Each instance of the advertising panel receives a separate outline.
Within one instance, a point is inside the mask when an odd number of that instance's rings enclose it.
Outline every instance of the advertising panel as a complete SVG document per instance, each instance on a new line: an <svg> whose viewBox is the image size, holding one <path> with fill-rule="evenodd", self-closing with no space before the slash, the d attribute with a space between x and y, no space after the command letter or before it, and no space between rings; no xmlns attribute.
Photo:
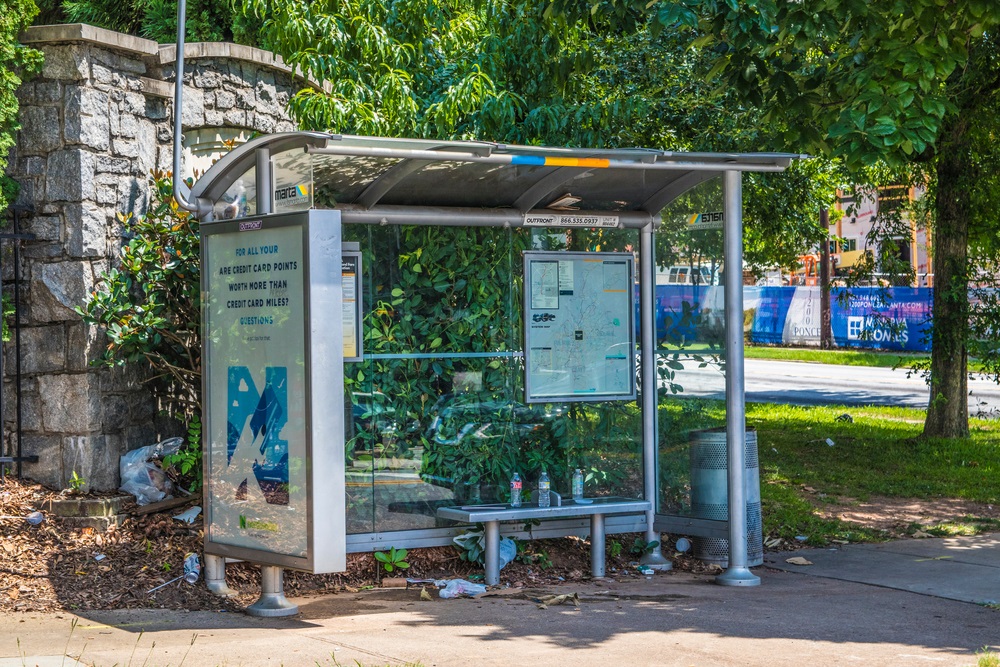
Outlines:
<svg viewBox="0 0 1000 667"><path fill-rule="evenodd" d="M206 525L205 550L210 553L317 572L343 570L346 535L343 529L343 457L328 453L343 441L343 414L327 406L343 404L341 282L339 270L332 285L328 264L340 268L340 214L334 211L311 211L299 214L266 216L202 226L204 385L203 391ZM340 485L339 500L329 487ZM320 397L325 407L315 409ZM324 522L314 521L319 512Z"/></svg>
<svg viewBox="0 0 1000 667"><path fill-rule="evenodd" d="M343 330L344 352L344 361L357 362L362 360L363 350L363 331L362 327L363 317L362 288L361 282L362 272L362 253L354 251L344 251L342 255Z"/></svg>
<svg viewBox="0 0 1000 667"><path fill-rule="evenodd" d="M623 400L635 398L634 257L627 253L525 252L524 257L526 402Z"/></svg>

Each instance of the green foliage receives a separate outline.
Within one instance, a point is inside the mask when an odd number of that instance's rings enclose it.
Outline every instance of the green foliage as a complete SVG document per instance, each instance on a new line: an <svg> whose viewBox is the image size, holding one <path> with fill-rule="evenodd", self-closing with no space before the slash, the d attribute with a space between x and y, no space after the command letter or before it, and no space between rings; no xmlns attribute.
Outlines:
<svg viewBox="0 0 1000 667"><path fill-rule="evenodd" d="M630 550L630 553L639 557L647 555L653 552L660 545L659 541L647 541L641 537L637 537L634 542Z"/></svg>
<svg viewBox="0 0 1000 667"><path fill-rule="evenodd" d="M18 118L19 106L15 93L25 77L39 70L42 62L42 52L22 46L17 37L31 22L38 10L33 0L7 0L4 11L0 13L0 216L4 213L16 197L18 187L14 181L6 176L8 153L15 143L15 136L19 126Z"/></svg>
<svg viewBox="0 0 1000 667"><path fill-rule="evenodd" d="M2 334L0 334L0 340L7 342L11 340L10 317L16 313L12 295L8 293L3 293L0 297L0 326L2 326Z"/></svg>
<svg viewBox="0 0 1000 667"><path fill-rule="evenodd" d="M59 4L50 0L43 9L44 18L49 22L85 23L146 38L162 43L172 43L176 40L177 20L177 0L68 0L64 0ZM186 5L186 39L193 41L233 41L243 44L257 45L259 41L259 22L250 20L241 13L234 13L230 0L189 0Z"/></svg>
<svg viewBox="0 0 1000 667"><path fill-rule="evenodd" d="M86 484L85 480L80 476L78 474L74 468L71 474L69 481L70 489L74 492L80 492Z"/></svg>
<svg viewBox="0 0 1000 667"><path fill-rule="evenodd" d="M623 551L623 545L620 541L616 539L612 539L609 543L609 554L611 558L616 558L620 556Z"/></svg>
<svg viewBox="0 0 1000 667"><path fill-rule="evenodd" d="M404 570L409 568L410 564L405 561L408 553L406 549L398 549L391 547L387 552L375 552L374 556L377 561L381 563L383 568L387 573L391 573L397 570Z"/></svg>
<svg viewBox="0 0 1000 667"><path fill-rule="evenodd" d="M202 453L202 426L199 414L194 412L189 418L187 426L187 436L185 444L177 453L164 457L164 465L172 467L185 479L189 480L188 490L195 494L201 487L203 482Z"/></svg>
<svg viewBox="0 0 1000 667"><path fill-rule="evenodd" d="M957 112L961 104L955 97L958 82L971 94L992 82L968 80L968 66L977 43L1000 27L1000 7L982 0L959 0L950 4L944 21L938 3L928 0L875 3L792 3L770 0L739 6L725 0L698 0L687 4L695 10L674 20L693 29L694 47L711 47L716 55L715 70L750 104L765 111L764 121L783 124L786 145L837 153L852 165L870 165L882 160L900 164L931 155L948 116ZM656 21L664 28L669 17L657 14Z"/></svg>
<svg viewBox="0 0 1000 667"><path fill-rule="evenodd" d="M109 340L99 362L112 367L138 363L152 372L147 381L173 414L190 415L200 412L201 346L200 341L200 276L198 223L173 202L171 181L164 172L155 172L151 178L152 197L145 216L119 215L128 242L121 250L118 267L102 273L98 287L77 310L85 322L103 327Z"/></svg>
<svg viewBox="0 0 1000 667"><path fill-rule="evenodd" d="M461 560L467 562L481 564L485 563L485 529L482 524L478 524L474 527L469 529L455 540L455 545L459 552ZM518 544L520 550L520 541Z"/></svg>
<svg viewBox="0 0 1000 667"><path fill-rule="evenodd" d="M688 0L680 5L651 4L644 8L662 31L686 31L692 49L712 54L713 65L706 78L718 77L737 102L761 112L761 123L779 129L783 145L795 151L815 151L843 159L855 179L874 185L928 183L931 218L935 229L933 343L930 379L933 395L944 398L931 404L925 427L925 436L961 437L968 433L964 377L969 343L978 339L970 325L969 283L984 265L995 266L999 255L996 217L988 213L1000 205L1000 191L992 186L1000 153L996 148L1000 72L996 36L1000 23L1000 6L983 0L955 0L944 15L937 1L791 3L775 0L738 4L730 0ZM880 241L869 269L898 273L895 222L891 216L875 234ZM621 11L591 3L598 14L609 14L621 23ZM572 5L558 0L556 8Z"/></svg>
<svg viewBox="0 0 1000 667"><path fill-rule="evenodd" d="M989 647L984 647L976 653L977 658L976 667L1000 667L1000 655L989 649ZM994 604L992 605L986 605L994 609L998 606Z"/></svg>

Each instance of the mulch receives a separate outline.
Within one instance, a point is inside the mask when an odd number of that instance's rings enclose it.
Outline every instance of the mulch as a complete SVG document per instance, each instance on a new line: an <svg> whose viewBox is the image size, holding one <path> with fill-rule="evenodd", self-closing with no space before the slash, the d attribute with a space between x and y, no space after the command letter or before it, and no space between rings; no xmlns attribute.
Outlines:
<svg viewBox="0 0 1000 667"><path fill-rule="evenodd" d="M104 532L72 526L67 520L48 514L40 525L31 525L24 517L43 508L45 501L65 495L32 483L9 478L0 490L0 611L37 612L140 608L238 611L256 600L260 590L260 568L246 562L227 565L227 584L239 594L233 599L223 599L209 592L202 583L190 585L180 580L150 594L149 590L183 574L184 557L191 552L202 555L203 529L200 518L190 525L171 518L177 507L161 513L137 514L138 506L126 505L127 519ZM522 562L515 561L502 570L502 583L514 587L539 587L589 579L589 542L576 537L529 541ZM384 572L372 554L348 554L348 569L345 573L317 575L288 571L285 575L285 594L291 597L348 592L379 586ZM407 556L410 567L401 576L425 579L481 579L483 567L462 561L455 547L410 549ZM629 549L637 535L618 535L608 538L623 544L622 554L606 558L608 575L620 579L640 577ZM675 570L707 572L711 568L685 554L673 558ZM668 543L664 553L673 553Z"/></svg>

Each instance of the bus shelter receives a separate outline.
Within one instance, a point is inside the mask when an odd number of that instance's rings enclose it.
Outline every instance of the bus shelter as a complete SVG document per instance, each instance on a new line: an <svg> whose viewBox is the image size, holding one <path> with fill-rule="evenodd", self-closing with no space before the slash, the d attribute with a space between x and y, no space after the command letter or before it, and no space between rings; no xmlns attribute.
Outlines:
<svg viewBox="0 0 1000 667"><path fill-rule="evenodd" d="M728 540L733 547L717 583L744 586L760 583L747 567L747 461L743 371L742 172L781 172L797 155L679 153L647 149L602 150L516 146L493 143L375 138L299 132L256 138L225 155L189 191L203 234L206 551L208 583L222 591L225 557L261 562L265 567L263 616L282 614L280 567L329 572L344 568L345 553L449 544L469 528L443 516L444 507L502 507L510 501L509 479L518 472L528 505L543 469L551 480L555 506L571 495L572 476L579 469L587 498L624 497L652 501L649 511L609 517L603 532L642 532L651 543L663 532ZM727 516L709 517L691 510L688 441L694 430L715 427L725 433ZM711 253L714 277L669 295L658 284L657 254L666 227L697 235L699 259L691 243L662 261L702 266ZM571 517L542 522L530 532L535 537L589 534L586 519ZM686 396L683 385L703 385L707 374L725 387L725 408ZM643 563L666 569L670 564L658 546L645 553ZM505 525L509 534L522 534L522 525Z"/></svg>

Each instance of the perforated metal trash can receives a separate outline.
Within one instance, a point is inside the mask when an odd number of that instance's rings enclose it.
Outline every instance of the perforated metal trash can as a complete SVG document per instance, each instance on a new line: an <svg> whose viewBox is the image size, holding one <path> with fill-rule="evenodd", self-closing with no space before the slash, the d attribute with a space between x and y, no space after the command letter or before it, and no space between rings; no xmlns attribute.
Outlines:
<svg viewBox="0 0 1000 667"><path fill-rule="evenodd" d="M728 517L727 441L725 428L692 432L690 447L691 509L693 517L727 521ZM747 541L747 565L751 567L763 564L763 544L757 436L756 431L748 430L746 434L744 479L746 503ZM694 538L694 557L704 561L728 567L729 553L728 539L712 538Z"/></svg>

